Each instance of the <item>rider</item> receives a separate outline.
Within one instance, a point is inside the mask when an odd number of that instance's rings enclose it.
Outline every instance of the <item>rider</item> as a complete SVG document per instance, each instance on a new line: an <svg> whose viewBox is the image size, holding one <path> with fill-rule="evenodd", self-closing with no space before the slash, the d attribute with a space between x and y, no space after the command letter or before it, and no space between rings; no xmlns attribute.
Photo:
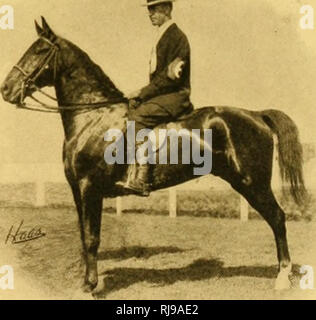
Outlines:
<svg viewBox="0 0 316 320"><path fill-rule="evenodd" d="M186 36L173 21L171 16L174 0L147 0L147 3L142 6L147 6L152 25L157 27L157 36L151 53L150 64L150 83L143 88L129 95L129 121L134 121L136 133L143 128L151 129L160 124L175 120L185 113L192 111L193 107L190 101L190 46ZM143 164L136 163L129 166L128 177L124 187L145 196L149 195L148 185L149 177L149 163ZM136 142L136 153L141 143Z"/></svg>

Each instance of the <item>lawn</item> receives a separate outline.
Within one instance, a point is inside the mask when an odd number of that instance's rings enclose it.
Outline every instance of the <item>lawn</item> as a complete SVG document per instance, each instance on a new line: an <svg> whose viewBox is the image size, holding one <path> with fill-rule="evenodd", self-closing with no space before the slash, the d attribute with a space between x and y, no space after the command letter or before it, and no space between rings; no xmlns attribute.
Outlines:
<svg viewBox="0 0 316 320"><path fill-rule="evenodd" d="M100 299L285 299L316 298L313 290L305 291L299 288L299 266L306 264L316 267L315 243L316 227L315 221L288 221L288 239L294 267L293 289L277 293L273 288L277 272L276 250L272 232L264 221L255 218L244 224L236 219L190 216L182 216L172 219L164 215L156 215L127 213L120 217L104 212L102 224L101 243L98 262L100 286L95 298ZM71 207L63 208L0 208L0 236L3 240L11 225L18 225L23 218L25 228L39 226L47 234L43 238L17 245L0 244L2 252L0 265L10 263L14 266L16 278L15 286L18 296L24 298L55 298L59 299L72 298L79 287L82 276L82 267L80 263L80 243L75 210Z"/></svg>

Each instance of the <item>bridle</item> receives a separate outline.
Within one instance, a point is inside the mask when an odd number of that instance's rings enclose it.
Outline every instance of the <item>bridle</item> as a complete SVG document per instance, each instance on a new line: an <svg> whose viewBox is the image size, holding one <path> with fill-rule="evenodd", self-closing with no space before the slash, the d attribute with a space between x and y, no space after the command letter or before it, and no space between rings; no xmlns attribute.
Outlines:
<svg viewBox="0 0 316 320"><path fill-rule="evenodd" d="M53 68L53 76L54 84L56 81L58 63L59 47L55 43L50 40L42 36L39 38L46 42L50 45L50 49L47 53L41 60L32 72L26 72L23 68L18 65L14 65L13 69L14 68L23 74L23 79L21 83L21 96L20 101L17 107L27 110L51 113L58 113L61 111L90 111L94 109L106 107L113 104L127 102L127 99L121 97L113 99L95 103L85 104L79 104L61 105L57 106L49 105L43 102L31 95L29 97L39 104L31 104L24 101L27 96L26 91L29 87L35 88L35 92L38 92L49 98L54 101L58 101L56 98L43 91L40 87L38 87L35 83L38 78L43 72L48 67L52 60L54 61Z"/></svg>

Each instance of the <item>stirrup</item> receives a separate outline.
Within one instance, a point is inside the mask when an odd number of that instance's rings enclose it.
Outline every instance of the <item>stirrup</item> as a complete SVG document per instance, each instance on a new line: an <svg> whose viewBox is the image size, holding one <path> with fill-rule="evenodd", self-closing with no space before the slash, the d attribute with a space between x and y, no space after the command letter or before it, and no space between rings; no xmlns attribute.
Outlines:
<svg viewBox="0 0 316 320"><path fill-rule="evenodd" d="M138 185L140 184L134 184L133 181L128 181L123 185L124 189L130 190L137 194L138 195L145 197L147 197L150 195L149 186L148 184L144 183L143 182L142 188Z"/></svg>
<svg viewBox="0 0 316 320"><path fill-rule="evenodd" d="M150 185L141 178L140 180L139 177L139 173L136 168L137 167L133 167L129 170L128 175L126 181L120 181L116 182L116 185L120 187L144 197L148 197L150 194Z"/></svg>

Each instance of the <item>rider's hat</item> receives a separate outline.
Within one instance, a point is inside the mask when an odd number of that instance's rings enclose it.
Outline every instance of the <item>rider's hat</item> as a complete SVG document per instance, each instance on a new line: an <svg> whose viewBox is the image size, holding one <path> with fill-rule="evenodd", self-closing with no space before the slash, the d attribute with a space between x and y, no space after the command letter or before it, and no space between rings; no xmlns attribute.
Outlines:
<svg viewBox="0 0 316 320"><path fill-rule="evenodd" d="M176 1L174 0L147 0L147 3L143 4L142 5L142 6L146 6L148 7L163 3L170 3Z"/></svg>

